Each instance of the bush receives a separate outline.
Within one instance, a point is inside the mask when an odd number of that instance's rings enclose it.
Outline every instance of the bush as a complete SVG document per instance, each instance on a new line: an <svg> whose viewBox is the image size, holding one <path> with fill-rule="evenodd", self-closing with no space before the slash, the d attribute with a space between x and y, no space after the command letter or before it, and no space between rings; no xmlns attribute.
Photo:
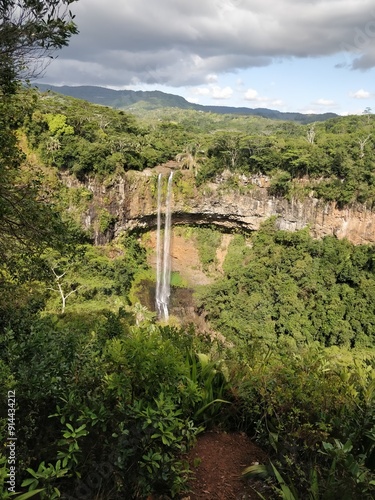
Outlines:
<svg viewBox="0 0 375 500"><path fill-rule="evenodd" d="M373 353L351 352L342 348L323 348L316 344L307 345L303 348L293 349L290 343L283 349L271 349L252 353L236 393L240 401L240 420L247 432L254 434L259 443L270 448L273 462L284 478L306 499L310 485L310 472L314 469L324 499L347 498L370 498L374 491L375 475L370 469L373 465L375 441L374 429L375 421L374 402L375 358Z"/></svg>

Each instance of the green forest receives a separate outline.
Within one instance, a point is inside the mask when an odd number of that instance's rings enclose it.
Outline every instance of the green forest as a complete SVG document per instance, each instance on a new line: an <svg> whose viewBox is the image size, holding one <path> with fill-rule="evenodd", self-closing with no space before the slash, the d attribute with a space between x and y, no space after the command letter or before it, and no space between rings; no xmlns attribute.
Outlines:
<svg viewBox="0 0 375 500"><path fill-rule="evenodd" d="M202 191L226 172L226 189L243 193L242 176L261 175L269 177L268 196L301 200L310 196L345 207L359 204L371 211L375 203L375 117L368 108L362 115L339 117L308 125L251 116L227 115L171 108L143 112L137 115L25 86L22 76L32 48L38 54L64 46L77 29L69 12L60 10L59 0L46 2L21 2L29 22L8 33L0 26L0 399L0 499L93 499L97 500L183 498L189 495L189 479L193 476L185 457L202 433L211 429L245 433L267 453L267 462L244 466L243 477L264 481L259 498L327 500L373 499L375 492L375 245L359 245L331 236L313 240L308 228L293 232L279 230L273 216L254 233L235 228L220 273L215 255L223 236L223 229L210 225L180 229L195 241L202 269L211 274L211 282L193 289L195 310L219 336L212 336L180 317L162 323L144 303L141 291L145 281L155 287L155 271L149 263L150 246L147 231L124 231L104 244L95 244L92 232L82 225L82 216L93 197L89 187L69 188L67 178L87 187L93 181L108 186L131 171L141 172L173 160L179 167L173 187L179 197L196 187ZM115 221L109 210L101 209L97 230L103 235ZM26 56L20 61L19 46L3 50L24 33ZM173 273L172 290L189 287L177 273ZM0 9L10 8L12 3L5 1Z"/></svg>

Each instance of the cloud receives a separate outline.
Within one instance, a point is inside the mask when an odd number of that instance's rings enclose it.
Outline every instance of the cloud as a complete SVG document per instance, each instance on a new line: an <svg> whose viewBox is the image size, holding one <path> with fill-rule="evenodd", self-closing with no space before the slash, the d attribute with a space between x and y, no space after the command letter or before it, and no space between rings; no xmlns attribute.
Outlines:
<svg viewBox="0 0 375 500"><path fill-rule="evenodd" d="M218 80L218 76L215 74L208 74L206 77L206 81L209 83L216 83Z"/></svg>
<svg viewBox="0 0 375 500"><path fill-rule="evenodd" d="M209 97L213 99L222 100L229 99L233 94L233 90L230 86L222 87L213 84L206 87L196 87L191 90L194 95L198 97L201 96Z"/></svg>
<svg viewBox="0 0 375 500"><path fill-rule="evenodd" d="M206 96L210 95L210 88L206 87L198 87L193 89L193 93L198 96Z"/></svg>
<svg viewBox="0 0 375 500"><path fill-rule="evenodd" d="M266 105L279 106L283 104L282 100L278 99L268 98L270 97L260 96L258 93L255 89L250 88L245 92L244 97L245 100L254 102L258 104L262 104L264 106Z"/></svg>
<svg viewBox="0 0 375 500"><path fill-rule="evenodd" d="M335 106L335 101L327 99L319 98L321 99L316 100L313 104L319 105L320 106L324 106L331 107Z"/></svg>
<svg viewBox="0 0 375 500"><path fill-rule="evenodd" d="M46 76L51 83L73 83L121 86L137 83L155 83L177 87L213 83L212 76L235 72L241 69L262 67L287 58L303 58L346 53L353 69L375 68L375 13L372 0L311 0L303 2L299 0L231 0L159 0L155 3L148 0L129 0L122 2L115 0L80 0L70 6L76 18L80 34L72 38L70 45L59 52L59 58L48 68Z"/></svg>
<svg viewBox="0 0 375 500"><path fill-rule="evenodd" d="M222 88L218 86L213 86L212 89L212 97L215 99L227 99L231 97L233 93L233 91L231 87L227 86L223 88Z"/></svg>
<svg viewBox="0 0 375 500"><path fill-rule="evenodd" d="M244 96L244 99L247 100L255 100L255 101L259 100L258 92L254 89L251 89L251 88L247 90Z"/></svg>
<svg viewBox="0 0 375 500"><path fill-rule="evenodd" d="M367 99L371 97L371 93L363 89L359 89L358 91L350 93L350 97L357 99Z"/></svg>

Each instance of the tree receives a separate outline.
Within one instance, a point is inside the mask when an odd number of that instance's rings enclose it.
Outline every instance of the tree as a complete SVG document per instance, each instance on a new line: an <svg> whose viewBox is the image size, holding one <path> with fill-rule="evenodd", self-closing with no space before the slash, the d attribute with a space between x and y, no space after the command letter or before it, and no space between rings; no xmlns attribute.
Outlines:
<svg viewBox="0 0 375 500"><path fill-rule="evenodd" d="M82 257L84 256L85 248L81 246L76 248L74 252L69 255L62 256L60 252L48 247L41 257L44 261L45 265L49 272L48 281L52 284L46 288L49 290L58 293L61 300L61 313L65 313L67 299L72 295L85 286L80 281L79 271L77 272L79 266L82 265Z"/></svg>
<svg viewBox="0 0 375 500"><path fill-rule="evenodd" d="M57 273L55 268L50 268L55 278L56 288L51 287L47 289L58 292L60 295L62 303L61 308L61 313L64 314L66 306L66 301L69 296L78 291L83 285L76 283L70 283L70 282L66 284L63 280L66 274L66 271L61 274ZM67 288L67 290L64 289Z"/></svg>
<svg viewBox="0 0 375 500"><path fill-rule="evenodd" d="M372 113L372 109L370 107L366 107L364 111L363 110L363 115L367 116L367 123L371 122L370 121L370 116Z"/></svg>
<svg viewBox="0 0 375 500"><path fill-rule="evenodd" d="M78 32L68 6L76 0L0 0L0 180L0 256L2 267L14 275L13 271L18 265L16 255L25 255L28 259L39 254L47 246L62 246L63 240L70 239L65 225L61 221L61 216L52 205L50 194L41 190L42 181L38 173L32 174L31 169L25 168L26 158L19 146L17 131L27 115L31 116L35 103L32 91L24 91L20 85L20 81L23 77L36 75L39 69L45 65L46 56L51 56L53 50L66 45L71 35Z"/></svg>
<svg viewBox="0 0 375 500"><path fill-rule="evenodd" d="M315 131L314 124L312 124L312 126L308 129L306 138L309 144L314 144L315 137L316 133Z"/></svg>
<svg viewBox="0 0 375 500"><path fill-rule="evenodd" d="M201 160L205 159L203 155L204 152L200 149L200 144L193 145L188 145L183 153L176 154L176 160L181 166L183 170L185 168L189 170L193 170L196 178L199 165Z"/></svg>
<svg viewBox="0 0 375 500"><path fill-rule="evenodd" d="M358 141L360 148L360 158L363 158L365 155L364 151L364 147L370 138L371 136L371 134L369 134L366 138L363 139L359 139Z"/></svg>
<svg viewBox="0 0 375 500"><path fill-rule="evenodd" d="M3 94L15 93L17 87L17 83L21 78L38 76L52 55L53 51L67 45L69 38L79 32L73 20L75 16L70 12L69 7L75 0L0 0L0 88Z"/></svg>

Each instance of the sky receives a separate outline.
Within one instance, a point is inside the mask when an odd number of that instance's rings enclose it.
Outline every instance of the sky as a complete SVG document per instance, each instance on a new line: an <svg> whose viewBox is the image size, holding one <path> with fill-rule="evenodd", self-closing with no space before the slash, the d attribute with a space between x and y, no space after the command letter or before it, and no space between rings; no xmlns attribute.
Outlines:
<svg viewBox="0 0 375 500"><path fill-rule="evenodd" d="M241 106L313 113L334 112L341 115L359 113L370 107L375 114L375 0L80 0L70 6L80 33L72 37L68 47L62 49L48 66L40 82L58 85L96 85L115 89L158 90L183 96L189 101L207 105Z"/></svg>

